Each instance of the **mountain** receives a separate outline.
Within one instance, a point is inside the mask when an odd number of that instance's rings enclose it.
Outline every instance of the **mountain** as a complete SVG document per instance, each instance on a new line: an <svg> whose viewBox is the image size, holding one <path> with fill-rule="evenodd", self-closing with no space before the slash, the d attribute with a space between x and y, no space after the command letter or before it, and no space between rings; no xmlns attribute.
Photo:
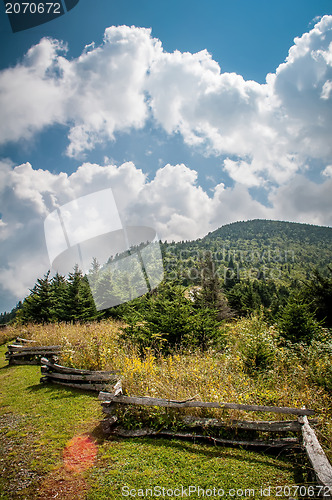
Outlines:
<svg viewBox="0 0 332 500"><path fill-rule="evenodd" d="M244 315L261 305L271 308L275 301L275 311L285 303L290 292L290 288L297 289L302 282L313 276L313 272L316 268L322 275L326 274L332 263L332 228L297 223L266 220L252 220L244 222L237 222L223 226L200 239L175 243L161 243L166 278L177 281L186 286L200 285L202 272L200 260L207 252L211 255L214 269L227 293L227 297L233 309ZM0 318L0 324L12 320L21 304L8 313L2 314ZM127 294L128 286L123 282L123 288ZM135 272L131 277L135 280Z"/></svg>
<svg viewBox="0 0 332 500"><path fill-rule="evenodd" d="M209 240L213 240L220 238L224 240L231 239L234 241L242 239L251 240L256 239L265 241L269 238L277 238L281 242L286 239L289 242L297 242L301 241L306 243L317 244L318 240L322 241L324 245L332 245L332 227L319 226L308 224L269 220L263 220L257 219L255 220L237 222L226 225L208 234L202 241Z"/></svg>
<svg viewBox="0 0 332 500"><path fill-rule="evenodd" d="M315 267L325 274L328 265L332 265L332 228L299 223L268 220L252 220L243 222L236 222L221 227L198 240L173 244L166 244L164 248L166 273L170 275L176 273L183 278L186 283L197 281L196 272L199 255L203 252L211 252L215 267L221 279L229 277L243 279L272 279L285 284L299 280L309 279Z"/></svg>

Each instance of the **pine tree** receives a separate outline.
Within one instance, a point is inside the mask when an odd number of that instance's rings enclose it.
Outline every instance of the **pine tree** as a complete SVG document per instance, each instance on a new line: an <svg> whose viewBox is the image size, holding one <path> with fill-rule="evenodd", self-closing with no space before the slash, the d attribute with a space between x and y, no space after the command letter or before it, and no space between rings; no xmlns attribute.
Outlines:
<svg viewBox="0 0 332 500"><path fill-rule="evenodd" d="M101 272L101 267L97 259L93 258L91 265L91 267L89 270L88 277L90 286L92 291L94 292L97 281L100 276Z"/></svg>
<svg viewBox="0 0 332 500"><path fill-rule="evenodd" d="M52 304L53 306L50 278L49 280L50 270L44 276L44 278L38 279L29 296L24 300L20 317L21 321L26 322L30 322L43 323L51 321L52 317Z"/></svg>
<svg viewBox="0 0 332 500"><path fill-rule="evenodd" d="M99 310L104 310L109 308L118 303L119 299L114 292L113 288L111 271L107 267L104 271L100 272L98 277L94 283L94 296L96 304Z"/></svg>
<svg viewBox="0 0 332 500"><path fill-rule="evenodd" d="M309 344L320 331L321 327L320 323L315 318L308 305L300 300L298 297L295 296L290 299L285 308L281 312L278 323L282 336L294 343L300 342Z"/></svg>
<svg viewBox="0 0 332 500"><path fill-rule="evenodd" d="M59 322L68 320L67 302L68 300L68 283L65 278L65 277L57 273L53 278L51 282L51 290L52 300L51 315L54 320Z"/></svg>
<svg viewBox="0 0 332 500"><path fill-rule="evenodd" d="M323 321L326 327L332 327L332 267L328 267L331 276L324 276L316 269L313 277L308 283L304 283L304 287L302 291L302 297L310 306L311 311L313 311L318 319L319 320Z"/></svg>
<svg viewBox="0 0 332 500"><path fill-rule="evenodd" d="M83 276L83 275L76 264L73 272L69 274L68 281L68 297L66 311L66 317L73 322L86 320L95 318L97 312L90 288L87 278Z"/></svg>
<svg viewBox="0 0 332 500"><path fill-rule="evenodd" d="M205 349L218 340L220 335L219 328L220 322L216 321L216 313L210 309L203 309L195 308L193 302L185 297L183 287L171 282L161 283L157 290L140 300L144 307L139 310L134 311L125 318L128 326L124 330L124 337L136 343L143 353L146 347L155 348L165 353L170 352L174 347L183 346L196 346Z"/></svg>
<svg viewBox="0 0 332 500"><path fill-rule="evenodd" d="M200 260L201 288L196 294L195 300L197 304L199 304L201 308L207 308L216 311L216 316L217 320L228 319L234 316L228 304L227 299L222 292L219 278L216 272L214 263L210 252L208 252L205 257Z"/></svg>

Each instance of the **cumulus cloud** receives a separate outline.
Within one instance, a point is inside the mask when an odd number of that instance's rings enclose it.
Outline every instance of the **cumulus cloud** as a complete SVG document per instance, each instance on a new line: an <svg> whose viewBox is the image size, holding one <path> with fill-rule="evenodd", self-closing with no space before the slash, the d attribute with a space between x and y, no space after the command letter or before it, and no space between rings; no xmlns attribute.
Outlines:
<svg viewBox="0 0 332 500"><path fill-rule="evenodd" d="M323 176L330 177L332 178L332 165L329 165L321 172Z"/></svg>
<svg viewBox="0 0 332 500"><path fill-rule="evenodd" d="M219 66L205 50L197 54L165 53L153 61L148 84L153 115L169 133L179 131L189 145L204 144L210 153L237 156L238 160L229 157L224 163L225 168L236 181L240 176L248 185L263 184L266 179L278 184L289 181L296 172L304 168L308 156L325 160L331 157L332 111L331 91L332 71L332 16L324 16L311 31L296 39L285 62L280 65L274 74L269 74L264 86L252 81L245 81L240 75L222 73Z"/></svg>
<svg viewBox="0 0 332 500"><path fill-rule="evenodd" d="M293 179L291 183L281 186L270 193L269 199L273 206L273 210L280 220L284 220L328 226L332 226L332 201L331 197L332 187L332 177L321 184L314 183L302 175L296 175Z"/></svg>
<svg viewBox="0 0 332 500"><path fill-rule="evenodd" d="M283 116L283 123L290 138L289 143L293 150L317 158L326 158L331 157L332 145L330 140L332 128L332 101L330 96L332 73L332 16L324 16L309 33L305 33L302 37L295 39L295 43L290 49L286 61L277 68L275 75L269 75L268 81L272 88Z"/></svg>
<svg viewBox="0 0 332 500"><path fill-rule="evenodd" d="M274 183L286 182L303 167L308 156L326 160L331 154L332 112L331 108L332 56L332 16L323 16L309 32L295 39L287 58L267 79L265 84L244 80L241 75L221 72L220 66L205 49L195 54L163 51L160 41L152 37L149 29L124 26L107 28L101 46L90 45L77 59L66 59L66 47L59 41L44 39L30 49L21 63L0 73L0 102L3 117L0 136L2 142L27 138L51 124L60 123L68 128L69 144L67 150L68 156L77 156L106 140L114 140L116 132L143 127L149 117L171 134L179 131L187 144L193 146L200 145L210 154L229 156L225 164L235 176L247 164L251 183L270 181Z"/></svg>
<svg viewBox="0 0 332 500"><path fill-rule="evenodd" d="M0 125L0 139L2 143L30 138L33 134L54 123L64 124L69 127L69 145L67 150L68 156L75 156L86 150L92 149L98 143L106 139L113 139L115 131L143 127L148 114L145 92L145 83L148 69L155 55L161 51L161 43L150 36L151 30L140 28L121 26L106 29L103 43L99 48L89 47L78 58L71 60L65 58L66 48L62 42L45 38L38 44L30 49L21 63L0 73L0 103L3 119Z"/></svg>
<svg viewBox="0 0 332 500"><path fill-rule="evenodd" d="M69 117L74 123L69 133L70 144L68 148L68 155L73 156L87 149L92 149L95 144L105 139L113 139L115 131L124 130L143 127L148 115L148 110L146 102L145 85L148 69L152 61L161 50L161 43L151 37L151 30L133 27L121 26L106 29L102 46L84 53L77 59L69 64L66 76L71 88L70 97L68 101L68 111Z"/></svg>
<svg viewBox="0 0 332 500"><path fill-rule="evenodd" d="M0 124L0 142L17 141L21 139L30 139L34 133L55 122L62 123L65 119L65 96L58 71L64 59L59 55L65 51L65 47L59 41L43 39L39 44L31 48L27 53L23 62L12 68L7 69L0 72L0 105L2 116Z"/></svg>

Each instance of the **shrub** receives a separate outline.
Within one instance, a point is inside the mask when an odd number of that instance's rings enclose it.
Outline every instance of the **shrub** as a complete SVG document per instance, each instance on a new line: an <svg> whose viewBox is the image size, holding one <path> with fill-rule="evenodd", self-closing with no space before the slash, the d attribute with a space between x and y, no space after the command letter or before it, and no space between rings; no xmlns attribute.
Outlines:
<svg viewBox="0 0 332 500"><path fill-rule="evenodd" d="M296 298L292 298L288 303L280 315L278 323L281 335L286 339L294 343L302 342L308 344L321 332L321 325L315 318L314 313L311 312L308 304L296 300Z"/></svg>
<svg viewBox="0 0 332 500"><path fill-rule="evenodd" d="M127 313L126 321L127 325L123 330L123 337L135 343L143 354L146 348L152 348L160 352L167 353L180 346L196 346L205 350L216 342L221 340L220 335L220 323L217 319L217 312L208 308L200 309L195 309L192 301L186 298L182 287L169 283L165 283L158 288L157 292L146 300L144 309Z"/></svg>
<svg viewBox="0 0 332 500"><path fill-rule="evenodd" d="M332 339L328 340L330 341L325 342L317 341L313 341L309 349L308 356L308 367L309 375L312 381L313 382L325 388L325 389L332 390Z"/></svg>
<svg viewBox="0 0 332 500"><path fill-rule="evenodd" d="M237 339L235 346L242 358L246 371L251 374L256 370L263 370L270 369L275 362L278 350L277 343L278 336L274 327L269 327L264 318L262 312L252 314L249 318L242 319L237 322L234 328Z"/></svg>

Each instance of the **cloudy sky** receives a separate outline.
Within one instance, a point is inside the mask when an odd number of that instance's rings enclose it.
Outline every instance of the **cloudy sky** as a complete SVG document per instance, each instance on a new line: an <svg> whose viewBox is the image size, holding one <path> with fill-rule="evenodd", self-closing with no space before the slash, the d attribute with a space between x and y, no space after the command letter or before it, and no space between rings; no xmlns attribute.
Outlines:
<svg viewBox="0 0 332 500"><path fill-rule="evenodd" d="M125 0L80 0L79 4L64 16L39 27L13 34L3 9L0 14L0 236L0 311L11 309L50 267L44 235L44 221L48 214L69 201L111 186L123 221L129 224L144 224L154 228L162 240L195 239L229 222L259 218L293 221L332 226L332 8L330 0L290 0L275 2L236 0L177 1Z"/></svg>

